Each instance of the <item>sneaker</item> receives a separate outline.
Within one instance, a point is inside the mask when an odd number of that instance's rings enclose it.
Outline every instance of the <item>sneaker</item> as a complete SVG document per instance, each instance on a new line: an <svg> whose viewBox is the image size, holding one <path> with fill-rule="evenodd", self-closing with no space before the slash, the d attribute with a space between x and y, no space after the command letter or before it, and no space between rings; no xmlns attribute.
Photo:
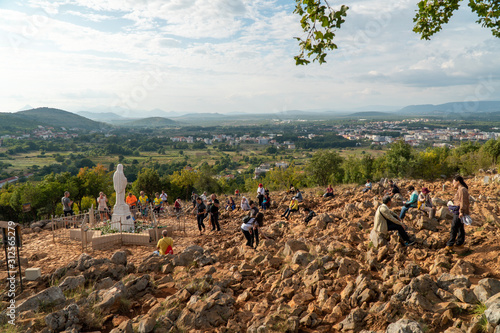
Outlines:
<svg viewBox="0 0 500 333"><path fill-rule="evenodd" d="M452 251L453 250L453 246L446 246L445 249L449 251Z"/></svg>
<svg viewBox="0 0 500 333"><path fill-rule="evenodd" d="M405 242L405 246L410 246L415 244L415 241L407 241L409 242Z"/></svg>
<svg viewBox="0 0 500 333"><path fill-rule="evenodd" d="M464 249L465 248L463 244L459 245L455 245L455 249L460 250Z"/></svg>

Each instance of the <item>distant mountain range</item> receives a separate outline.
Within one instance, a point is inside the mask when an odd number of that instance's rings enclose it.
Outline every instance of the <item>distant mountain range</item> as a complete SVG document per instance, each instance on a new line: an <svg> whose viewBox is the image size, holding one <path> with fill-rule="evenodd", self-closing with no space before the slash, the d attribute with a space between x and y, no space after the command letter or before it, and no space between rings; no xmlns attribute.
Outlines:
<svg viewBox="0 0 500 333"><path fill-rule="evenodd" d="M73 113L53 108L44 107L10 113L0 112L0 133L7 133L19 130L29 130L39 125L57 128L92 130L116 127L133 128L165 128L189 125L207 126L222 125L237 126L263 123L273 120L289 121L300 120L368 119L400 119L418 116L435 116L447 119L456 119L486 121L500 121L500 101L482 101L480 102L455 102L436 105L428 104L407 106L397 111L363 110L359 112L287 110L289 111L262 113L244 113L240 112L228 113L191 113L185 114L171 113L158 109L147 112L127 110L133 114L145 116L145 118L129 117L113 112L101 112L81 111ZM165 117L169 114L176 115L173 117Z"/></svg>
<svg viewBox="0 0 500 333"><path fill-rule="evenodd" d="M442 115L468 113L466 114L475 113L491 113L500 112L500 101L478 101L476 102L453 102L435 105L429 104L407 106L398 111L398 113L408 115L412 114L425 115Z"/></svg>

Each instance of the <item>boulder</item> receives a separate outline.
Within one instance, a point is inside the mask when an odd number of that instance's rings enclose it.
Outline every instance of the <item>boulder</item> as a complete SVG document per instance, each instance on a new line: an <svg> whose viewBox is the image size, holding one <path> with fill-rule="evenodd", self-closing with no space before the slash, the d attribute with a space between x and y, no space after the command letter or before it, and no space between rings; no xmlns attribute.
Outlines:
<svg viewBox="0 0 500 333"><path fill-rule="evenodd" d="M441 288L447 290L453 285L453 286L460 287L465 287L469 288L471 286L471 282L470 281L466 276L462 275L454 275L446 273L445 273L441 275L437 281L437 285Z"/></svg>
<svg viewBox="0 0 500 333"><path fill-rule="evenodd" d="M360 308L355 308L357 309L352 310L349 314L343 321L338 324L338 327L343 331L360 331L364 324L363 321L367 315L366 311Z"/></svg>
<svg viewBox="0 0 500 333"><path fill-rule="evenodd" d="M477 286L473 289L476 296L480 302L486 302L489 298L498 293L500 293L500 281L495 279L487 278L479 281Z"/></svg>
<svg viewBox="0 0 500 333"><path fill-rule="evenodd" d="M30 297L23 302L19 304L17 308L17 312L21 313L25 311L31 310L36 312L39 311L41 306L45 305L57 305L65 302L66 299L60 287L53 286L38 293Z"/></svg>
<svg viewBox="0 0 500 333"><path fill-rule="evenodd" d="M457 262L450 271L451 274L458 275L470 275L474 274L475 270L475 269L472 264L464 260L460 259Z"/></svg>
<svg viewBox="0 0 500 333"><path fill-rule="evenodd" d="M114 253L111 258L111 262L116 263L114 264L126 266L127 264L127 255L126 251L118 251Z"/></svg>
<svg viewBox="0 0 500 333"><path fill-rule="evenodd" d="M310 263L311 259L312 256L307 252L302 250L296 251L292 258L292 264L296 264L302 266L306 266Z"/></svg>
<svg viewBox="0 0 500 333"><path fill-rule="evenodd" d="M385 245L387 242L385 235L379 234L375 229L371 229L373 230L370 233L370 240L374 247L377 248L378 248Z"/></svg>
<svg viewBox="0 0 500 333"><path fill-rule="evenodd" d="M58 332L66 330L79 323L79 318L78 318L80 311L78 305L73 303L69 305L64 309L50 314L45 317L45 323L47 324L48 328L54 331Z"/></svg>
<svg viewBox="0 0 500 333"><path fill-rule="evenodd" d="M453 216L447 207L442 207L436 211L436 218L440 220L452 220L453 218Z"/></svg>
<svg viewBox="0 0 500 333"><path fill-rule="evenodd" d="M117 327L111 330L110 333L134 333L133 327L131 321L132 320L125 320Z"/></svg>
<svg viewBox="0 0 500 333"><path fill-rule="evenodd" d="M138 298L142 296L145 292L147 289L152 287L150 280L150 276L146 274L137 278L127 282L125 286L127 298Z"/></svg>
<svg viewBox="0 0 500 333"><path fill-rule="evenodd" d="M94 284L93 290L97 290L108 289L112 287L115 282L109 277L107 277L99 281L96 281Z"/></svg>
<svg viewBox="0 0 500 333"><path fill-rule="evenodd" d="M145 258L142 263L138 266L137 271L139 273L143 273L148 272L146 273L155 272L160 272L163 266L166 265L171 262L171 258L168 254L167 256L149 255L151 256ZM189 263L193 262L191 260Z"/></svg>
<svg viewBox="0 0 500 333"><path fill-rule="evenodd" d="M359 265L356 261L346 258L341 258L339 261L339 267L337 273L337 278L348 275L356 275L358 271L359 267Z"/></svg>
<svg viewBox="0 0 500 333"><path fill-rule="evenodd" d="M461 301L465 303L472 304L477 304L478 300L473 291L467 288L456 288L453 292L454 296L455 296Z"/></svg>
<svg viewBox="0 0 500 333"><path fill-rule="evenodd" d="M307 252L309 251L308 246L304 243L300 241L296 240L290 240L286 242L284 249L284 254L285 256L292 255L296 252L300 250Z"/></svg>
<svg viewBox="0 0 500 333"><path fill-rule="evenodd" d="M227 324L228 319L233 315L234 311L232 307L236 300L230 295L220 291L216 291L208 297L204 299L197 296L192 296L190 300L180 314L176 323L177 327L188 329L195 329L207 331Z"/></svg>
<svg viewBox="0 0 500 333"><path fill-rule="evenodd" d="M155 327L156 323L156 319L149 316L145 316L139 323L138 328L138 332L141 333L149 333L153 331Z"/></svg>
<svg viewBox="0 0 500 333"><path fill-rule="evenodd" d="M418 220L416 225L417 229L422 230L424 230L437 231L438 223L439 222L435 219L430 219L429 217L425 216L420 216L420 217Z"/></svg>
<svg viewBox="0 0 500 333"><path fill-rule="evenodd" d="M417 322L412 320L405 319L401 319L396 322L389 325L386 331L386 333L422 333L424 332L420 326L421 325Z"/></svg>
<svg viewBox="0 0 500 333"><path fill-rule="evenodd" d="M500 325L500 303L495 303L487 309L484 313L489 324L490 324L494 327L495 326Z"/></svg>
<svg viewBox="0 0 500 333"><path fill-rule="evenodd" d="M63 292L67 290L73 290L79 288L79 287L84 285L85 281L85 277L82 275L78 275L80 276L69 276L64 279L59 285L59 287Z"/></svg>
<svg viewBox="0 0 500 333"><path fill-rule="evenodd" d="M98 295L98 303L94 306L104 312L110 312L112 307L118 302L121 297L124 297L125 293L125 287L121 281L117 283L112 287L104 291L100 291Z"/></svg>
<svg viewBox="0 0 500 333"><path fill-rule="evenodd" d="M192 245L188 247L184 250L184 251L174 256L173 261L174 266L188 266L193 263L198 256L202 255L204 251L202 247L196 245Z"/></svg>

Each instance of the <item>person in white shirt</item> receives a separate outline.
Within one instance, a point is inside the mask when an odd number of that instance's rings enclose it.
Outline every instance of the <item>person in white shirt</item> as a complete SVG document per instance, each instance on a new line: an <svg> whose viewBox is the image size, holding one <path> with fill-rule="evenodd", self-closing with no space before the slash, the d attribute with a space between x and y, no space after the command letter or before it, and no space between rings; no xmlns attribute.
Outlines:
<svg viewBox="0 0 500 333"><path fill-rule="evenodd" d="M241 229L247 241L246 246L254 248L253 247L253 239L254 241L253 232L254 226L256 222L255 218L249 218L248 220L241 225Z"/></svg>
<svg viewBox="0 0 500 333"><path fill-rule="evenodd" d="M161 195L160 193L160 198L162 201L163 208L164 206L165 208L168 204L167 199L168 199L168 195L166 194L164 190L163 189Z"/></svg>
<svg viewBox="0 0 500 333"><path fill-rule="evenodd" d="M97 199L98 206L98 210L100 214L100 217L101 221L104 221L107 209L107 204L108 200L106 196L102 191L101 193L100 191L99 196Z"/></svg>
<svg viewBox="0 0 500 333"><path fill-rule="evenodd" d="M258 206L261 207L262 205L263 200L265 195L265 187L264 189L263 184L259 184L257 191L257 197L259 201L259 202Z"/></svg>

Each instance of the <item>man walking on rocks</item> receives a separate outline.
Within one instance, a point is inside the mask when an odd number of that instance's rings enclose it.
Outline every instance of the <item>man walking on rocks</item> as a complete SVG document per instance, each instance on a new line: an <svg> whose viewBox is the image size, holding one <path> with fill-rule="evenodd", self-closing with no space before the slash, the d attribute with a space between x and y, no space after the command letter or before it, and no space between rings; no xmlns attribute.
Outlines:
<svg viewBox="0 0 500 333"><path fill-rule="evenodd" d="M211 197L212 203L210 213L210 220L212 227L212 231L216 231L215 230L219 231L221 230L219 222L219 205L220 205L219 201L216 197L216 194L212 194Z"/></svg>
<svg viewBox="0 0 500 333"><path fill-rule="evenodd" d="M391 197L386 195L383 199L383 204L379 206L375 214L374 223L374 229L378 234L386 236L389 231L394 230L398 231L400 238L403 239L405 245L407 246L415 244L415 241L411 241L406 231L404 226L399 218L397 214L390 209L391 205Z"/></svg>
<svg viewBox="0 0 500 333"><path fill-rule="evenodd" d="M202 228L204 233L205 229L205 226L203 222L206 212L206 206L203 202L202 198L201 197L197 197L196 199L197 205L196 210L197 218L197 222L200 234L201 236L202 234Z"/></svg>

